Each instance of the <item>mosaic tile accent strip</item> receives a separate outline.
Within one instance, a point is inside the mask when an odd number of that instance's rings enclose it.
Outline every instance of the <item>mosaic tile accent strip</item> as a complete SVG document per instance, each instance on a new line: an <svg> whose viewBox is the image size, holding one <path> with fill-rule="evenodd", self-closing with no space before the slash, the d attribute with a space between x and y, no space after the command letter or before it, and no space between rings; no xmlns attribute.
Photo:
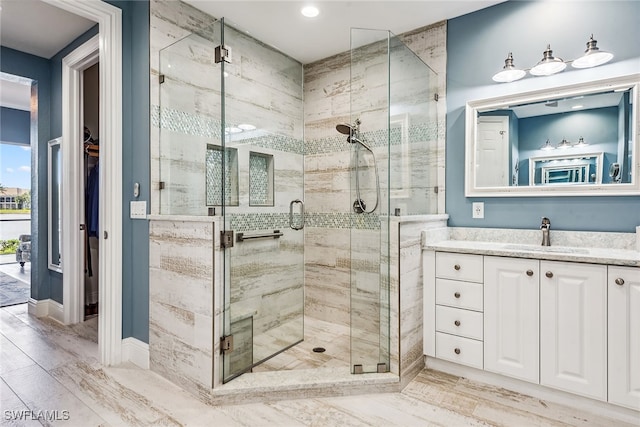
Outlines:
<svg viewBox="0 0 640 427"><path fill-rule="evenodd" d="M169 108L162 108L158 106L152 106L151 121L151 125L158 128L195 136L201 136L209 138L221 139L221 127L220 120L202 115L191 114L186 112Z"/></svg>
<svg viewBox="0 0 640 427"><path fill-rule="evenodd" d="M381 221L379 216L374 214L361 215L348 213L305 213L305 227L314 228L354 229L367 230L379 230L381 227ZM232 229L238 232L244 232L271 229L276 229L285 230L289 228L289 215L287 211L286 213L255 213L227 214ZM294 220L297 225L300 221L299 214L294 214Z"/></svg>
<svg viewBox="0 0 640 427"><path fill-rule="evenodd" d="M273 165L273 156L266 155L258 153L250 152L249 161L249 204L254 206L258 205L265 206L273 205L272 182L273 173L272 169Z"/></svg>
<svg viewBox="0 0 640 427"><path fill-rule="evenodd" d="M221 206L223 198L223 187L219 184L223 181L222 158L222 147L208 144L207 146L205 163L206 171L206 200L207 206ZM226 172L224 175L224 198L227 205L238 206L238 179L237 150L231 148L227 148L224 153L225 157L225 166Z"/></svg>
<svg viewBox="0 0 640 427"><path fill-rule="evenodd" d="M279 229L283 230L289 228L289 212L283 213L253 213L227 214L227 219L230 221L231 229L237 232L244 232L271 229Z"/></svg>
<svg viewBox="0 0 640 427"><path fill-rule="evenodd" d="M228 144L236 146L242 144L249 144L253 146L275 150L290 153L304 155L305 153L304 140L292 138L284 135L272 134L267 134L256 137L229 141Z"/></svg>
<svg viewBox="0 0 640 427"><path fill-rule="evenodd" d="M305 154L326 154L349 151L351 146L347 143L345 135L339 135L305 141ZM402 142L401 133L401 129L396 127L391 129L389 133L384 129L368 132L363 132L363 136L368 145L372 147L384 147L387 143L388 136L390 145L400 145ZM440 127L435 123L425 123L409 127L408 140L409 144L429 142L436 143Z"/></svg>
<svg viewBox="0 0 640 427"><path fill-rule="evenodd" d="M162 108L156 105L152 105L150 118L151 120L151 126L185 134L221 140L221 120L201 115L192 114L177 110L168 108ZM238 137L227 138L227 146L232 145L236 146L246 144L250 144L257 147L266 148L291 153L304 154L304 140L293 138L283 135L267 133L259 136L241 139Z"/></svg>

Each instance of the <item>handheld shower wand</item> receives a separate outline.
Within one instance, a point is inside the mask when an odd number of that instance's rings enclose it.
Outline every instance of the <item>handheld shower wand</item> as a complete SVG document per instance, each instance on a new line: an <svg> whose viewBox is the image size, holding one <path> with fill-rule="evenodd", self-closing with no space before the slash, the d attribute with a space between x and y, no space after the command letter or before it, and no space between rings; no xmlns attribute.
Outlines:
<svg viewBox="0 0 640 427"><path fill-rule="evenodd" d="M347 124L338 124L335 129L342 134L348 135L347 142L357 144L356 149L355 163L356 183L356 199L353 204L353 208L356 213L373 213L377 208L379 204L380 193L379 176L376 159L373 151L369 145L364 142L360 135L359 126L361 122L357 118L354 126ZM371 210L367 211L365 202L360 195L359 166L359 157L360 147L364 148L370 152L373 158L376 181L376 201L375 205Z"/></svg>

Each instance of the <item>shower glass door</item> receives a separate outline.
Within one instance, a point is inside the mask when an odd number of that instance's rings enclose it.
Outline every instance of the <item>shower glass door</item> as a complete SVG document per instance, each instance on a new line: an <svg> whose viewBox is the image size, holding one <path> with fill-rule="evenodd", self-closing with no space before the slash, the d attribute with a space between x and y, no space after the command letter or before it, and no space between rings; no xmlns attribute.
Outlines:
<svg viewBox="0 0 640 427"><path fill-rule="evenodd" d="M351 144L350 190L352 206L350 215L351 221L350 237L351 243L350 309L351 333L351 373L386 372L390 370L390 314L389 287L390 283L389 264L389 129L389 31L351 29L351 83L350 96L351 124L360 121L360 138L371 150L360 144Z"/></svg>
<svg viewBox="0 0 640 427"><path fill-rule="evenodd" d="M223 148L212 147L207 154L223 163L224 229L233 245L224 248L224 335L233 337L223 341L223 346L233 347L223 352L223 382L229 381L303 340L304 227L303 180L304 176L302 82L302 66L296 61L249 36L226 21L223 25L223 47L227 57L219 64L223 79Z"/></svg>

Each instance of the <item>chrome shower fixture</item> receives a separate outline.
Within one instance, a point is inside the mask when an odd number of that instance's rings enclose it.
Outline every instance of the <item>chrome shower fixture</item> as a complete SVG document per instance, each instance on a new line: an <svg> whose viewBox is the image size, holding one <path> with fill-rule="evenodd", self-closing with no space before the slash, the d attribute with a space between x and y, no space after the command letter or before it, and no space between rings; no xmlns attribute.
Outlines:
<svg viewBox="0 0 640 427"><path fill-rule="evenodd" d="M336 129L340 134L348 135L347 142L351 143L355 143L359 144L369 151L373 153L373 152L369 145L364 142L359 135L359 127L361 123L360 119L356 119L355 125L347 124L343 123L336 125Z"/></svg>
<svg viewBox="0 0 640 427"><path fill-rule="evenodd" d="M379 174L374 153L370 146L364 142L360 135L360 127L361 121L357 118L354 125L343 123L336 125L336 129L340 134L348 135L347 142L354 144L356 144L355 159L356 200L353 204L353 211L359 214L366 213L373 213L377 208L379 204L380 194ZM367 211L365 201L361 198L360 193L359 166L359 147L361 146L370 152L373 159L376 183L376 200L375 205L371 210Z"/></svg>

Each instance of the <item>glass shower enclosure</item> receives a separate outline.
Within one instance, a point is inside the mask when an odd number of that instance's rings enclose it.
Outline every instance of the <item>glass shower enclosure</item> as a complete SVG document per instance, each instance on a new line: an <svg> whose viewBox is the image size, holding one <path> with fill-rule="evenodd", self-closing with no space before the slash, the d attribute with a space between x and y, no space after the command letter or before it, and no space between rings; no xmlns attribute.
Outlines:
<svg viewBox="0 0 640 427"><path fill-rule="evenodd" d="M396 371L397 367L402 361L398 360L400 333L398 328L402 313L397 312L398 300L390 300L399 296L399 253L391 253L392 239L398 239L398 218L393 218L437 213L437 172L434 167L437 137L437 100L435 96L438 76L394 34L386 30L355 29L351 29L350 71L350 109L351 125L358 128L359 142L351 143L350 201L351 273L351 367L353 373Z"/></svg>
<svg viewBox="0 0 640 427"><path fill-rule="evenodd" d="M305 275L305 227L318 225L323 214L305 215L304 71L302 64L255 39L222 19L159 50L159 104L154 116L159 143L155 173L159 178L158 212L162 215L216 217L223 262L215 266L211 286L222 286L221 300L213 304L222 311L221 338L222 357L220 381L227 382L304 340ZM330 221L350 230L350 280L349 301L351 373L399 371L400 360L399 253L391 253L391 239L397 239L397 217L437 213L437 192L434 154L438 132L435 94L436 76L400 39L387 31L354 29L351 34L350 71L350 124L358 122L359 142L340 146L337 157L349 152L349 205L333 209Z"/></svg>

